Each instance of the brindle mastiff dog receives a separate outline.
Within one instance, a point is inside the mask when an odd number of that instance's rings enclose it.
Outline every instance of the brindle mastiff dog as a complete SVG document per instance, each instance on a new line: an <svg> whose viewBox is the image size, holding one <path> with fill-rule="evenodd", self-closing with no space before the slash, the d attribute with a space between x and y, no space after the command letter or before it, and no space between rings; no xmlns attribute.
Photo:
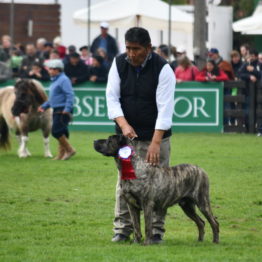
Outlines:
<svg viewBox="0 0 262 262"><path fill-rule="evenodd" d="M195 210L196 205L210 223L213 233L213 243L219 243L219 225L212 213L209 198L209 184L207 175L204 170L196 166L188 164L183 164L168 168L162 168L150 165L134 153L131 160L137 179L129 180L121 180L122 194L127 202L134 229L134 242L140 242L142 237L140 225L140 211L144 210L145 226L145 244L152 244L152 214L154 210L158 214L165 214L168 207L179 204L187 216L195 222L199 230L198 240L203 242L204 236L204 229L205 223L197 214ZM114 135L106 139L94 141L94 147L96 151L106 156L114 156L117 165L121 175L121 163L118 155L119 149L125 146L133 143L125 137L118 135Z"/></svg>

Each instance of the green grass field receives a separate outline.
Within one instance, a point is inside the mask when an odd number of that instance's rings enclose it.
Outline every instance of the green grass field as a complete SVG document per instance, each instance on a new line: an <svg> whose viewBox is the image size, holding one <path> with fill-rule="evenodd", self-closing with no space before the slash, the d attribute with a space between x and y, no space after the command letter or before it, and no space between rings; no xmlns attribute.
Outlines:
<svg viewBox="0 0 262 262"><path fill-rule="evenodd" d="M262 218L262 198L261 194L262 182L262 139L253 135L229 134L174 134L172 138L172 151L171 164L190 163L199 165L208 172L211 186L211 201L214 213L220 224L220 244L216 245L211 242L212 238L211 231L208 223L206 223L206 233L204 242L197 243L197 230L195 224L186 217L178 206L170 208L166 220L166 231L164 243L158 246L144 246L128 243L119 244L111 242L116 176L116 170L113 159L104 157L93 150L93 140L107 137L108 133L72 132L71 140L77 151L77 155L69 161L53 161L43 158L43 147L40 133L34 133L30 135L29 148L33 156L27 159L19 159L16 154L17 146L14 136L12 136L13 147L10 152L0 152L0 262L73 262L79 261L106 262L143 262L147 261L166 262L225 262L229 261L244 262L255 262L262 261L262 236L261 232ZM56 143L52 138L52 152L55 153Z"/></svg>

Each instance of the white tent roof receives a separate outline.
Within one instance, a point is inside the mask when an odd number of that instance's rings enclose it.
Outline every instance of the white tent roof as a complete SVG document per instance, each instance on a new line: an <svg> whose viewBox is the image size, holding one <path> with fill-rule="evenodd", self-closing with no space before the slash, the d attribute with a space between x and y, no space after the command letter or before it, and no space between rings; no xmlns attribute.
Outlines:
<svg viewBox="0 0 262 262"><path fill-rule="evenodd" d="M239 20L234 23L233 24L233 30L236 32L240 32L243 34L262 34L262 1L260 1L260 2L256 8L252 16Z"/></svg>
<svg viewBox="0 0 262 262"><path fill-rule="evenodd" d="M90 11L91 15L90 19L92 25L98 25L101 21L105 21L109 22L111 27L126 28L136 26L141 26L147 28L152 28L162 30L168 29L168 11L169 5L159 0L109 0L104 2L97 4L91 6ZM172 30L190 32L192 31L193 20L193 16L185 12L178 9L179 8L172 7ZM74 21L78 23L87 24L88 14L88 10L89 9L85 8L75 12L73 16Z"/></svg>

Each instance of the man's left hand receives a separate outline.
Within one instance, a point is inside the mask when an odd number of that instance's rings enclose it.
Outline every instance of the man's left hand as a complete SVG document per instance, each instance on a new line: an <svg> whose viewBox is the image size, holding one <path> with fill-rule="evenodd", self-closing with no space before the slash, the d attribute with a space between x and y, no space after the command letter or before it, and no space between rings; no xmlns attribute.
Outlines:
<svg viewBox="0 0 262 262"><path fill-rule="evenodd" d="M152 141L148 148L148 150L146 156L146 162L154 166L158 165L160 161L160 144L153 142Z"/></svg>

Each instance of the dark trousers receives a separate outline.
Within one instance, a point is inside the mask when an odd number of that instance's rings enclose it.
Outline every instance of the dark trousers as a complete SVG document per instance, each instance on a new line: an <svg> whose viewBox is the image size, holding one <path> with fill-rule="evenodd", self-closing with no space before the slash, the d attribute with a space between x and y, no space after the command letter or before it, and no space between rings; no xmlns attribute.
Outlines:
<svg viewBox="0 0 262 262"><path fill-rule="evenodd" d="M68 125L70 121L70 116L67 114L62 114L64 108L62 107L63 108L58 107L60 108L54 108L53 111L53 118L52 133L53 137L54 137L57 139L64 135L68 138L69 138L69 134Z"/></svg>

